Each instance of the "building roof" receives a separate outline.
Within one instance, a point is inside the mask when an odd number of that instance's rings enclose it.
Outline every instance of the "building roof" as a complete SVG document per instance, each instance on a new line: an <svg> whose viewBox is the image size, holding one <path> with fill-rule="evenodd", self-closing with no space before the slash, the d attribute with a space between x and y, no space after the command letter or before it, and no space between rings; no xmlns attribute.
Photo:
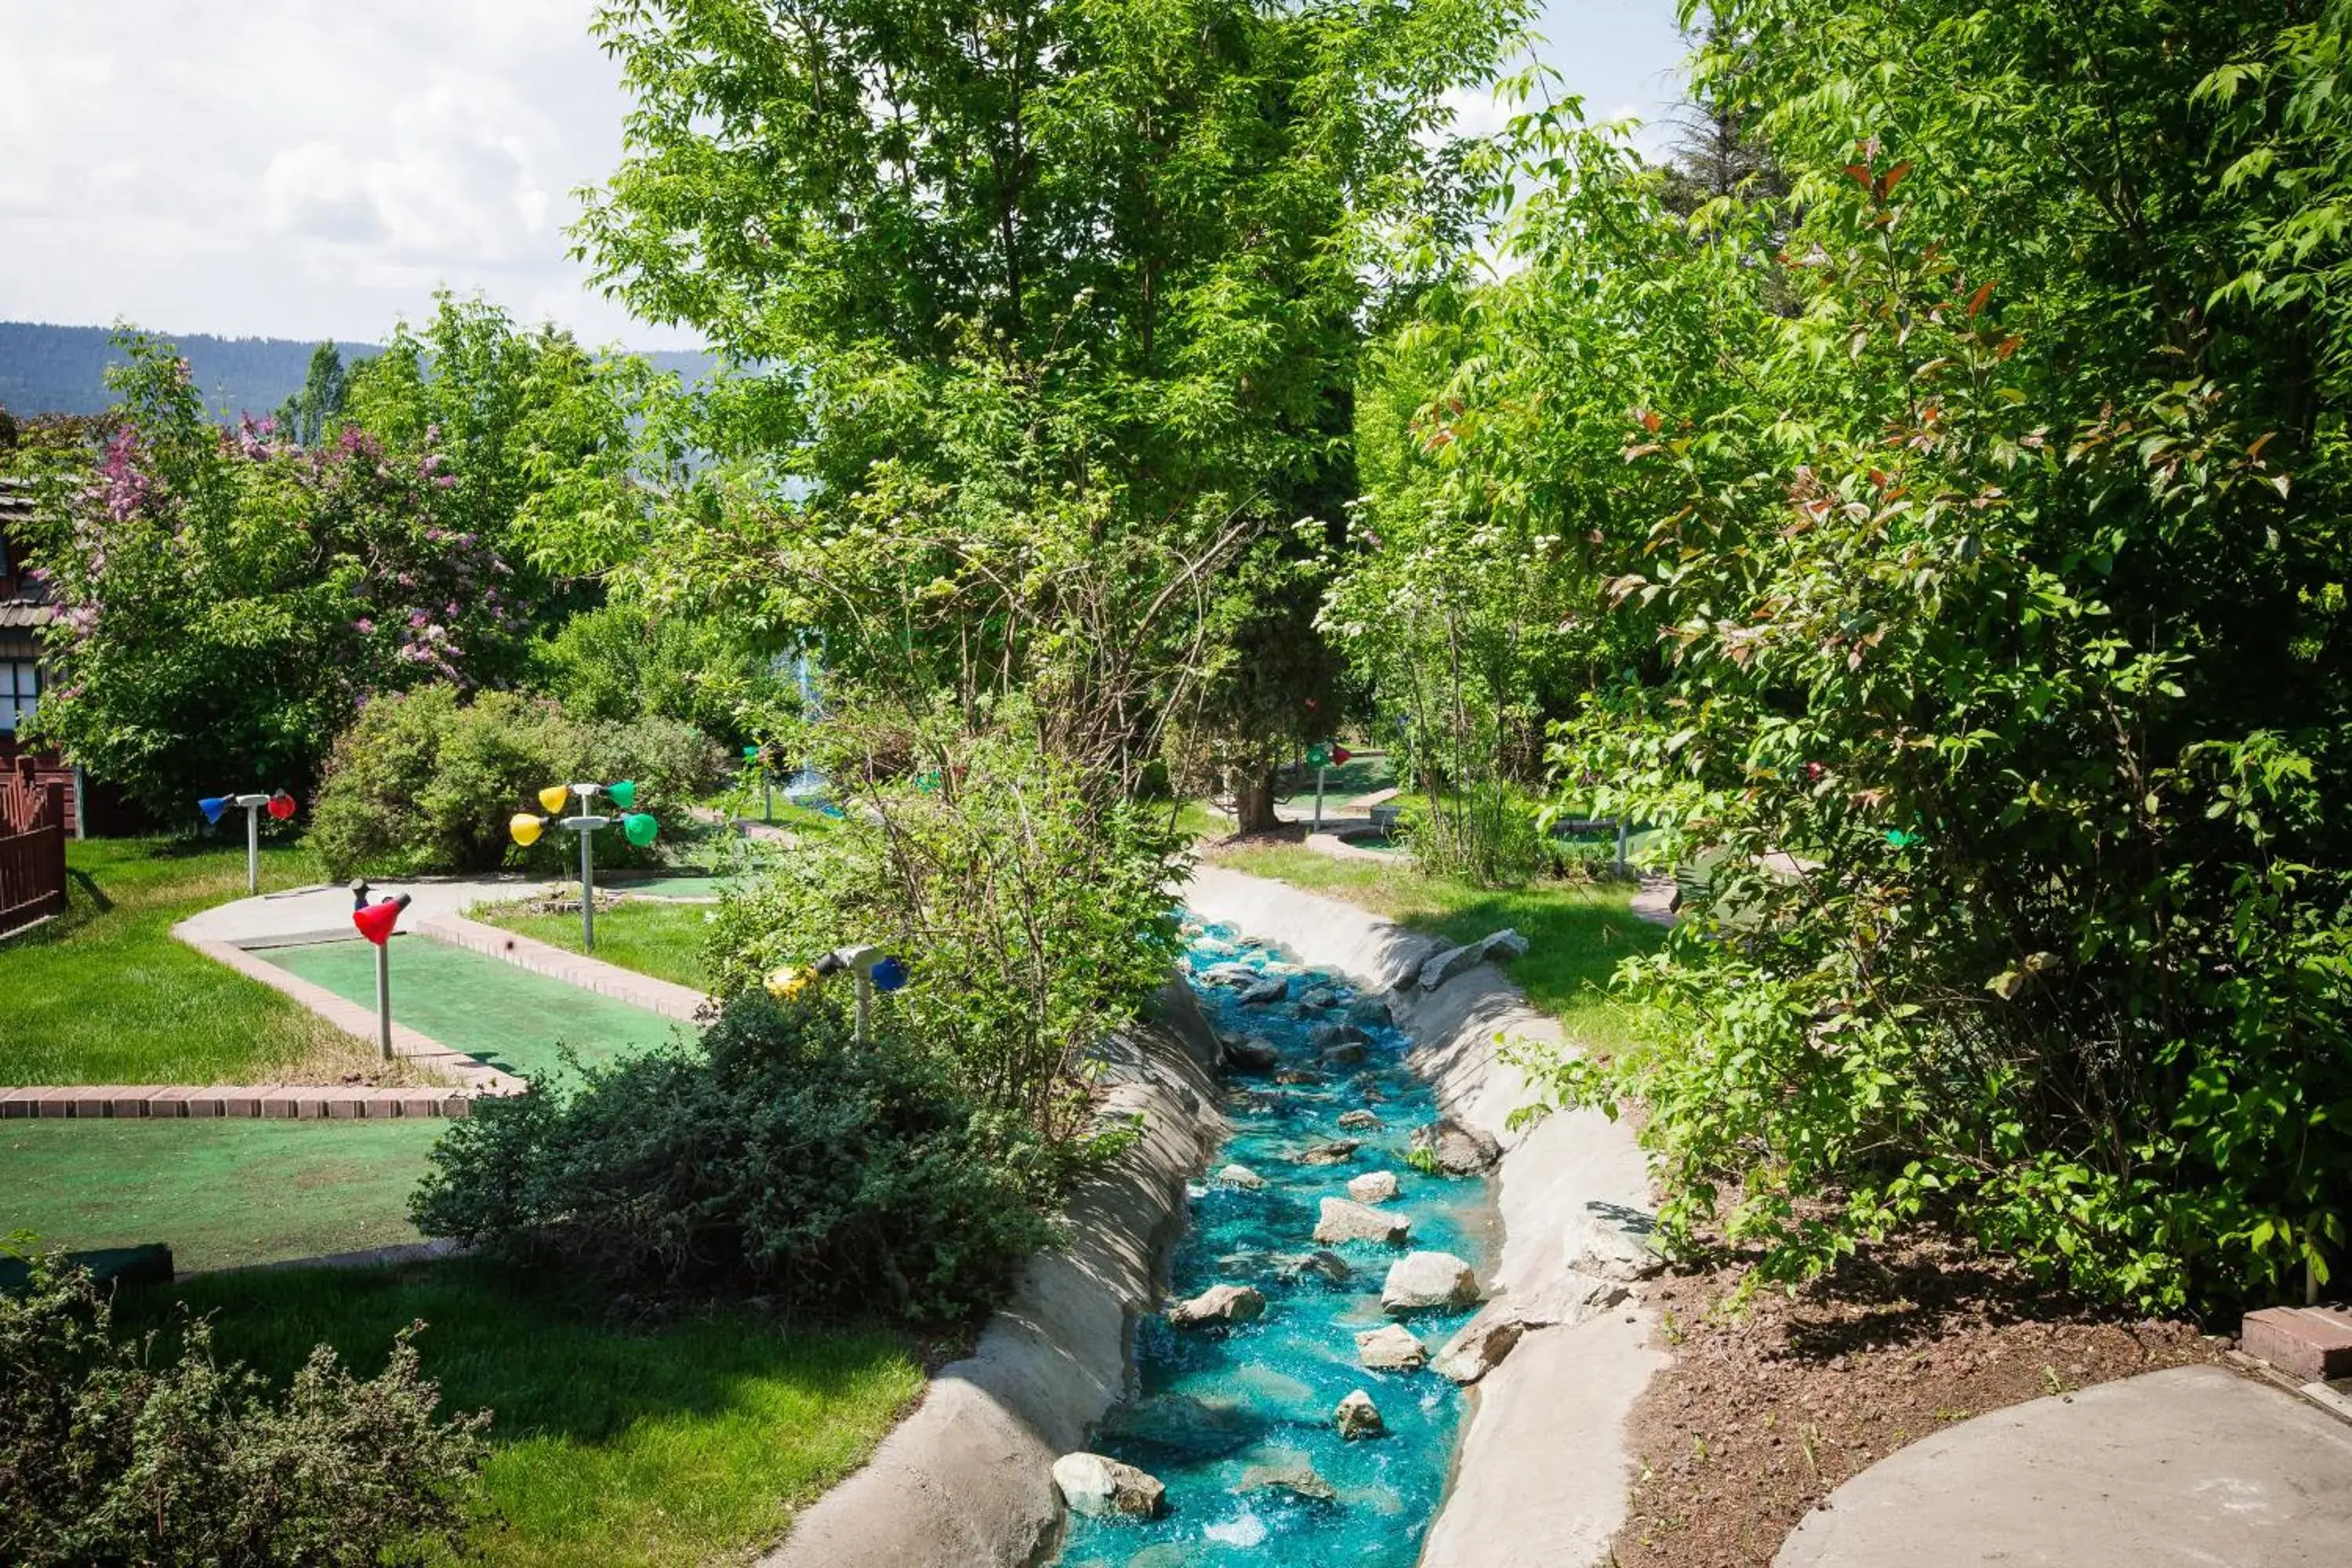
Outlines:
<svg viewBox="0 0 2352 1568"><path fill-rule="evenodd" d="M0 586L11 590L0 598L0 630L37 628L49 624L57 615L43 584L24 575L12 550L6 553L9 574L0 573ZM36 503L29 485L20 478L0 476L0 538L18 545L28 534Z"/></svg>

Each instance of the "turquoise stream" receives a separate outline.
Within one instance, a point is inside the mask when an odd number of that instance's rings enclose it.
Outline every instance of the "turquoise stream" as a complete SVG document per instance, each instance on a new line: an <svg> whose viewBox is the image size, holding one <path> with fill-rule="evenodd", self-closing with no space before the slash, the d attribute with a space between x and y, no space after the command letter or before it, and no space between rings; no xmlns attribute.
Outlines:
<svg viewBox="0 0 2352 1568"><path fill-rule="evenodd" d="M1406 1159L1410 1131L1439 1114L1433 1091L1404 1065L1410 1040L1393 1026L1356 1019L1371 1039L1361 1063L1329 1067L1307 1040L1316 1024L1346 1021L1355 994L1335 976L1303 970L1223 928L1198 926L1187 962L1204 1010L1219 1031L1270 1040L1286 1074L1312 1074L1311 1081L1233 1078L1226 1100L1234 1132L1192 1193L1190 1230L1171 1258L1170 1300L1185 1299L1218 1283L1249 1284L1264 1293L1267 1308L1258 1321L1227 1331L1178 1331L1151 1317L1138 1330L1136 1396L1097 1439L1096 1449L1150 1471L1167 1485L1167 1512L1152 1522L1073 1518L1060 1568L1411 1567L1444 1494L1464 1408L1460 1391L1433 1372L1370 1372L1359 1363L1355 1335L1390 1321L1379 1301L1386 1268L1402 1252L1369 1243L1338 1247L1352 1275L1338 1285L1312 1273L1287 1279L1282 1261L1312 1253L1320 1198L1345 1195L1349 1178L1380 1169L1396 1173L1402 1194L1384 1206L1411 1217L1412 1248L1452 1252L1480 1268L1486 1240L1486 1184L1420 1174ZM1286 981L1286 1000L1244 1006L1236 989L1202 980L1213 965L1237 963ZM1334 1407L1354 1389L1368 1392L1386 1421L1386 1436L1344 1442L1334 1426ZM1455 1311L1405 1320L1433 1353L1470 1314ZM1340 1138L1360 1142L1352 1160L1335 1165L1301 1165L1294 1156L1310 1146ZM1220 1182L1214 1172L1232 1162L1265 1179L1263 1191ZM1360 1108L1381 1118L1379 1129L1343 1130L1338 1119ZM1265 1481L1269 1472L1308 1472L1307 1494ZM1320 990L1335 994L1337 1006L1307 1008L1300 999Z"/></svg>

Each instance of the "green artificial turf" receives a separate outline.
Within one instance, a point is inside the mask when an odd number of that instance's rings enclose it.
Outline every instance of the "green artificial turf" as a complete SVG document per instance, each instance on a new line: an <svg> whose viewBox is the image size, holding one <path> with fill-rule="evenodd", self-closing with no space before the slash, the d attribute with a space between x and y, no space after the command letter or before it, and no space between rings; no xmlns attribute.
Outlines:
<svg viewBox="0 0 2352 1568"><path fill-rule="evenodd" d="M699 991L710 984L701 952L713 907L704 904L627 901L596 915L596 959ZM575 952L583 952L578 914L536 914L524 912L520 905L478 908L471 918Z"/></svg>
<svg viewBox="0 0 2352 1568"><path fill-rule="evenodd" d="M591 1062L666 1042L679 1026L657 1015L484 955L425 938L402 936L390 948L394 1019L457 1051L520 1076L546 1075L558 1069L565 1046ZM260 950L257 956L350 1001L374 1007L374 952L367 942L355 940Z"/></svg>
<svg viewBox="0 0 2352 1568"><path fill-rule="evenodd" d="M1343 858L1289 844L1239 842L1213 849L1209 858L1222 865L1344 900L1420 931L1463 943L1509 926L1529 939L1529 952L1509 962L1508 972L1534 1005L1559 1019L1572 1038L1601 1050L1614 1050L1633 1039L1633 1012L1608 986L1623 958L1654 950L1665 938L1664 930L1631 914L1632 888L1622 883L1540 883L1516 889L1483 889L1449 879L1425 877L1410 865Z"/></svg>
<svg viewBox="0 0 2352 1568"><path fill-rule="evenodd" d="M782 1323L747 1312L711 1312L647 1331L618 1324L578 1290L529 1287L485 1262L455 1260L384 1268L272 1271L189 1280L170 1293L214 1320L215 1353L287 1378L316 1342L329 1342L362 1375L380 1371L394 1331L421 1318L427 1326L416 1340L424 1373L440 1382L445 1412L491 1410L493 1454L485 1472L486 1499L497 1516L474 1532L467 1560L508 1568L739 1563L785 1531L792 1510L858 1467L921 1391L923 1370L898 1337L878 1331ZM166 1321L167 1297L126 1297L126 1328Z"/></svg>
<svg viewBox="0 0 2352 1568"><path fill-rule="evenodd" d="M424 1168L426 1152L446 1124L436 1120L303 1121L249 1120L75 1120L0 1121L0 1236L28 1230L50 1244L77 1250L161 1241L171 1245L179 1268L203 1269L362 1249L419 1239L406 1219L405 1204Z"/></svg>
<svg viewBox="0 0 2352 1568"><path fill-rule="evenodd" d="M1325 769L1323 794L1327 816L1337 814L1345 801L1395 785L1397 781L1388 755L1382 752L1356 752L1348 763ZM1283 775L1286 792L1276 798L1282 806L1312 808L1315 797L1316 770L1308 766Z"/></svg>
<svg viewBox="0 0 2352 1568"><path fill-rule="evenodd" d="M272 1082L305 1076L299 1066L350 1055L358 1044L278 994L210 960L170 936L172 925L210 906L246 896L245 849L205 847L162 840L89 840L68 844L69 908L60 919L0 942L0 1084ZM300 848L268 848L262 855L262 888L276 891L321 879L315 859Z"/></svg>

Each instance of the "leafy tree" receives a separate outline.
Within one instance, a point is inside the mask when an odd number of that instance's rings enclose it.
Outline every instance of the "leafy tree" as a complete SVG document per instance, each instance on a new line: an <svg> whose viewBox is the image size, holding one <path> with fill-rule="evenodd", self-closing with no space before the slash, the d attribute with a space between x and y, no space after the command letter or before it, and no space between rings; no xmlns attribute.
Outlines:
<svg viewBox="0 0 2352 1568"><path fill-rule="evenodd" d="M1509 0L1266 8L1228 0L1026 0L952 10L817 0L782 17L751 0L650 0L605 7L598 26L635 96L627 160L590 206L579 234L601 277L644 318L693 325L748 370L697 408L721 459L637 563L657 595L746 602L760 621L819 632L835 678L878 688L911 714L945 691L973 712L984 695L1026 687L1041 736L1116 787L1140 788L1171 715L1263 724L1270 699L1233 674L1233 644L1284 615L1283 527L1340 530L1359 324L1381 280L1367 266L1371 236L1423 208L1438 183L1444 92L1483 75L1514 31Z"/></svg>
<svg viewBox="0 0 2352 1568"><path fill-rule="evenodd" d="M298 445L310 447L339 429L348 385L348 374L336 343L321 342L313 352L302 389L287 399L275 416L278 427Z"/></svg>

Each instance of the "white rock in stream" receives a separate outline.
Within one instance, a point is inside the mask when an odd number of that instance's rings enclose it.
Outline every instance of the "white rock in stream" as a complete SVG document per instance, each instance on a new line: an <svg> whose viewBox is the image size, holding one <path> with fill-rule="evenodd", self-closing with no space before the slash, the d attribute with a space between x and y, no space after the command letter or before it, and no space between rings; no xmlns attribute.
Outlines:
<svg viewBox="0 0 2352 1568"><path fill-rule="evenodd" d="M1136 1468L1092 1452L1074 1452L1058 1458L1052 1467L1052 1477L1072 1511L1093 1516L1116 1515L1146 1519L1158 1516L1164 1503L1165 1487L1158 1479Z"/></svg>
<svg viewBox="0 0 2352 1568"><path fill-rule="evenodd" d="M1221 1169L1216 1174L1216 1180L1229 1185L1253 1191L1264 1189L1266 1185L1266 1179L1246 1167L1234 1163Z"/></svg>
<svg viewBox="0 0 2352 1568"><path fill-rule="evenodd" d="M1341 1438L1350 1440L1385 1436L1386 1428L1382 1416L1368 1393L1360 1389L1352 1392L1340 1402L1335 1412L1335 1421Z"/></svg>
<svg viewBox="0 0 2352 1568"><path fill-rule="evenodd" d="M1348 1184L1348 1191L1350 1198L1360 1204L1376 1205L1396 1198L1400 1190L1398 1179L1394 1173L1386 1170L1364 1173L1351 1178Z"/></svg>
<svg viewBox="0 0 2352 1568"><path fill-rule="evenodd" d="M1402 1326L1391 1323L1356 1334L1359 1361L1367 1369L1387 1371L1412 1371L1420 1368L1429 1361L1427 1349L1417 1337Z"/></svg>
<svg viewBox="0 0 2352 1568"><path fill-rule="evenodd" d="M1415 1311L1465 1307L1477 1303L1480 1295L1474 1271L1465 1261L1452 1254L1417 1250L1391 1265L1382 1286L1381 1305L1389 1313L1400 1315Z"/></svg>
<svg viewBox="0 0 2352 1568"><path fill-rule="evenodd" d="M1374 1242L1392 1246L1405 1246L1410 1238L1410 1220L1402 1215L1384 1212L1350 1200L1328 1197L1320 1200L1318 1221L1312 1237L1316 1242L1326 1246L1352 1241Z"/></svg>
<svg viewBox="0 0 2352 1568"><path fill-rule="evenodd" d="M1211 1287L1192 1299L1171 1305L1167 1311L1167 1321L1175 1327L1204 1326L1215 1323L1244 1323L1261 1317L1265 1305L1263 1294L1252 1287L1222 1284Z"/></svg>

